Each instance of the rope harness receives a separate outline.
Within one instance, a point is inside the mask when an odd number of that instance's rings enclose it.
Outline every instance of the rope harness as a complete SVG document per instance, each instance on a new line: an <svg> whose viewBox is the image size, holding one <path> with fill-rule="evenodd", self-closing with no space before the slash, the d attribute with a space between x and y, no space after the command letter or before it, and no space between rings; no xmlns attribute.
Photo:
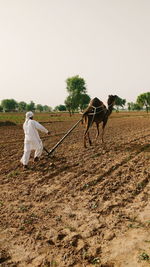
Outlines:
<svg viewBox="0 0 150 267"><path fill-rule="evenodd" d="M95 111L91 113L87 113L87 115L94 115L102 112L103 110L104 112L104 104L101 105L97 107L93 106L91 106L94 110ZM100 108L102 108L100 107L103 107L102 110L98 111L95 110ZM112 106L113 104L112 102L109 106L108 104L108 108ZM107 113L107 110L106 111Z"/></svg>
<svg viewBox="0 0 150 267"><path fill-rule="evenodd" d="M95 114L94 115L99 113L103 111L104 109L104 104L101 105L97 107L93 106L91 106L94 110L94 114L92 111L92 113L88 113L88 115L92 115ZM103 107L102 110L98 111L95 111L100 108Z"/></svg>
<svg viewBox="0 0 150 267"><path fill-rule="evenodd" d="M89 126L89 128L87 132L89 132L89 130L92 125L96 114L98 114L104 111L105 110L105 111L104 117L102 118L104 118L108 110L107 108L106 111L104 107L104 104L101 105L97 107L93 106L90 106L94 109L92 113L87 113L87 115L93 115L92 120ZM112 102L109 106L108 104L108 108L112 106L113 104ZM102 110L98 111L96 110L100 108L102 107Z"/></svg>
<svg viewBox="0 0 150 267"><path fill-rule="evenodd" d="M89 127L90 128L93 123L95 116L97 113L96 111L97 107L92 106L94 109L94 113L92 114L87 114L89 115L93 115L92 120Z"/></svg>

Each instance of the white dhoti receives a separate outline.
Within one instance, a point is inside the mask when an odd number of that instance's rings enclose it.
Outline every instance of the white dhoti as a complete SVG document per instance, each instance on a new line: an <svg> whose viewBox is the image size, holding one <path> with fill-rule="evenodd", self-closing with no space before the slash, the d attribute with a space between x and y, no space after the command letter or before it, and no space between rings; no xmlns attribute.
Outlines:
<svg viewBox="0 0 150 267"><path fill-rule="evenodd" d="M26 120L23 126L25 134L24 147L24 152L22 157L21 160L20 160L23 165L27 165L28 164L31 152L31 151L35 151L34 154L34 158L39 157L41 156L43 149L43 145L38 133L38 129L39 130L42 132L48 133L48 130L40 124L37 122L33 120Z"/></svg>
<svg viewBox="0 0 150 267"><path fill-rule="evenodd" d="M35 151L34 154L34 158L36 157L40 157L42 153L43 149L43 145L41 140L38 145L34 146L35 145L31 142L25 142L24 145L24 153L21 159L22 160L20 160L23 165L27 165L29 161L31 152L32 151L34 150Z"/></svg>

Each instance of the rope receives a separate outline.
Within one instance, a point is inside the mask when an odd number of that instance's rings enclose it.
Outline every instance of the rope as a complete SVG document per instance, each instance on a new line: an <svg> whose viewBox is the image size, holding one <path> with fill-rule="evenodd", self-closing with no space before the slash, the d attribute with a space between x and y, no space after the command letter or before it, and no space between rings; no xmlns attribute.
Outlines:
<svg viewBox="0 0 150 267"><path fill-rule="evenodd" d="M104 111L104 108L98 112L95 113L95 110L94 113L88 113L87 115L99 114L100 113ZM100 108L100 107L104 107L104 103L103 105L97 107L91 106L91 107L95 109L93 110ZM112 102L109 106L108 104L108 108L112 106L113 104ZM107 108L107 110L108 110L108 109ZM107 112L107 111L106 110L106 112Z"/></svg>
<svg viewBox="0 0 150 267"><path fill-rule="evenodd" d="M94 110L94 112L92 113L87 113L87 115L93 115L93 117L88 130L87 132L88 134L89 130L93 123L95 115L100 113L104 111L104 104L101 105L97 107L91 106ZM96 112L96 108L97 109L101 107L103 107L102 110L101 110L98 112ZM114 104L112 102L109 106L108 104L108 108ZM104 115L104 118L108 110L107 108L106 111Z"/></svg>
<svg viewBox="0 0 150 267"><path fill-rule="evenodd" d="M93 117L91 122L89 128L92 126L94 119L95 115L97 114L96 111L96 107L93 106L94 110ZM89 115L89 114L88 113L88 115Z"/></svg>

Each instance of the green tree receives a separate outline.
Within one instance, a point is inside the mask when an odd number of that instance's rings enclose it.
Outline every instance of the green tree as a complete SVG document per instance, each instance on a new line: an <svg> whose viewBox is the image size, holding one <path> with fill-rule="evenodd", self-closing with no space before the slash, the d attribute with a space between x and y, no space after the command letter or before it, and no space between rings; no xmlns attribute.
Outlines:
<svg viewBox="0 0 150 267"><path fill-rule="evenodd" d="M83 78L79 77L79 75L77 75L72 77L71 77L66 80L67 87L66 88L69 95L68 96L65 101L65 104L70 113L72 112L72 113L79 108L80 108L84 105L84 101L86 104L87 98L87 92L85 82Z"/></svg>
<svg viewBox="0 0 150 267"><path fill-rule="evenodd" d="M142 109L142 108L139 104L135 103L133 105L133 110L137 110L138 111Z"/></svg>
<svg viewBox="0 0 150 267"><path fill-rule="evenodd" d="M37 104L36 106L36 110L38 110L40 112L44 111L43 110L43 106L41 104Z"/></svg>
<svg viewBox="0 0 150 267"><path fill-rule="evenodd" d="M28 103L26 107L27 111L34 111L35 109L35 104L32 100L29 104Z"/></svg>
<svg viewBox="0 0 150 267"><path fill-rule="evenodd" d="M140 94L137 98L137 99L136 103L142 107L142 108L145 107L148 114L148 110L150 106L150 92L148 92L146 93Z"/></svg>
<svg viewBox="0 0 150 267"><path fill-rule="evenodd" d="M129 102L127 104L129 112L131 109L131 102Z"/></svg>
<svg viewBox="0 0 150 267"><path fill-rule="evenodd" d="M43 111L48 112L52 112L52 107L48 106L49 105L44 105L43 107Z"/></svg>
<svg viewBox="0 0 150 267"><path fill-rule="evenodd" d="M26 111L27 104L23 101L22 101L18 103L18 110L22 112L22 111Z"/></svg>
<svg viewBox="0 0 150 267"><path fill-rule="evenodd" d="M118 96L117 97L115 101L115 106L117 107L117 111L119 111L119 107L122 107L123 109L123 107L126 103L126 99L123 99Z"/></svg>
<svg viewBox="0 0 150 267"><path fill-rule="evenodd" d="M90 101L90 96L87 94L82 94L80 97L79 106L82 112L85 108L86 108Z"/></svg>
<svg viewBox="0 0 150 267"><path fill-rule="evenodd" d="M0 104L0 112L4 111L3 110L3 108Z"/></svg>
<svg viewBox="0 0 150 267"><path fill-rule="evenodd" d="M132 111L137 110L141 110L142 108L139 104L131 102L129 102L128 104L127 102L129 112L131 109Z"/></svg>
<svg viewBox="0 0 150 267"><path fill-rule="evenodd" d="M64 102L65 102L66 109L69 111L70 117L72 113L73 102L72 101L72 97L70 96L68 96Z"/></svg>
<svg viewBox="0 0 150 267"><path fill-rule="evenodd" d="M57 106L53 109L56 111L66 111L66 106L61 104Z"/></svg>
<svg viewBox="0 0 150 267"><path fill-rule="evenodd" d="M12 111L16 110L16 109L18 106L17 100L16 102L14 99L4 99L3 101L2 99L1 105L4 111Z"/></svg>

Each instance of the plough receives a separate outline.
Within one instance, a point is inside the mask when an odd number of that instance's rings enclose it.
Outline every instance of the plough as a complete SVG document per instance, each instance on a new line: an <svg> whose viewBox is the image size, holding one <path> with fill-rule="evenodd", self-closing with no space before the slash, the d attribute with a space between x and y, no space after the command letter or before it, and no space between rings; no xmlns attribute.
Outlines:
<svg viewBox="0 0 150 267"><path fill-rule="evenodd" d="M45 147L43 148L47 153L49 157L55 150L63 141L74 129L82 120L82 118L76 122L72 127L73 128L70 128L66 134L60 139L60 141L55 144L53 148L52 146L52 148L49 152Z"/></svg>

